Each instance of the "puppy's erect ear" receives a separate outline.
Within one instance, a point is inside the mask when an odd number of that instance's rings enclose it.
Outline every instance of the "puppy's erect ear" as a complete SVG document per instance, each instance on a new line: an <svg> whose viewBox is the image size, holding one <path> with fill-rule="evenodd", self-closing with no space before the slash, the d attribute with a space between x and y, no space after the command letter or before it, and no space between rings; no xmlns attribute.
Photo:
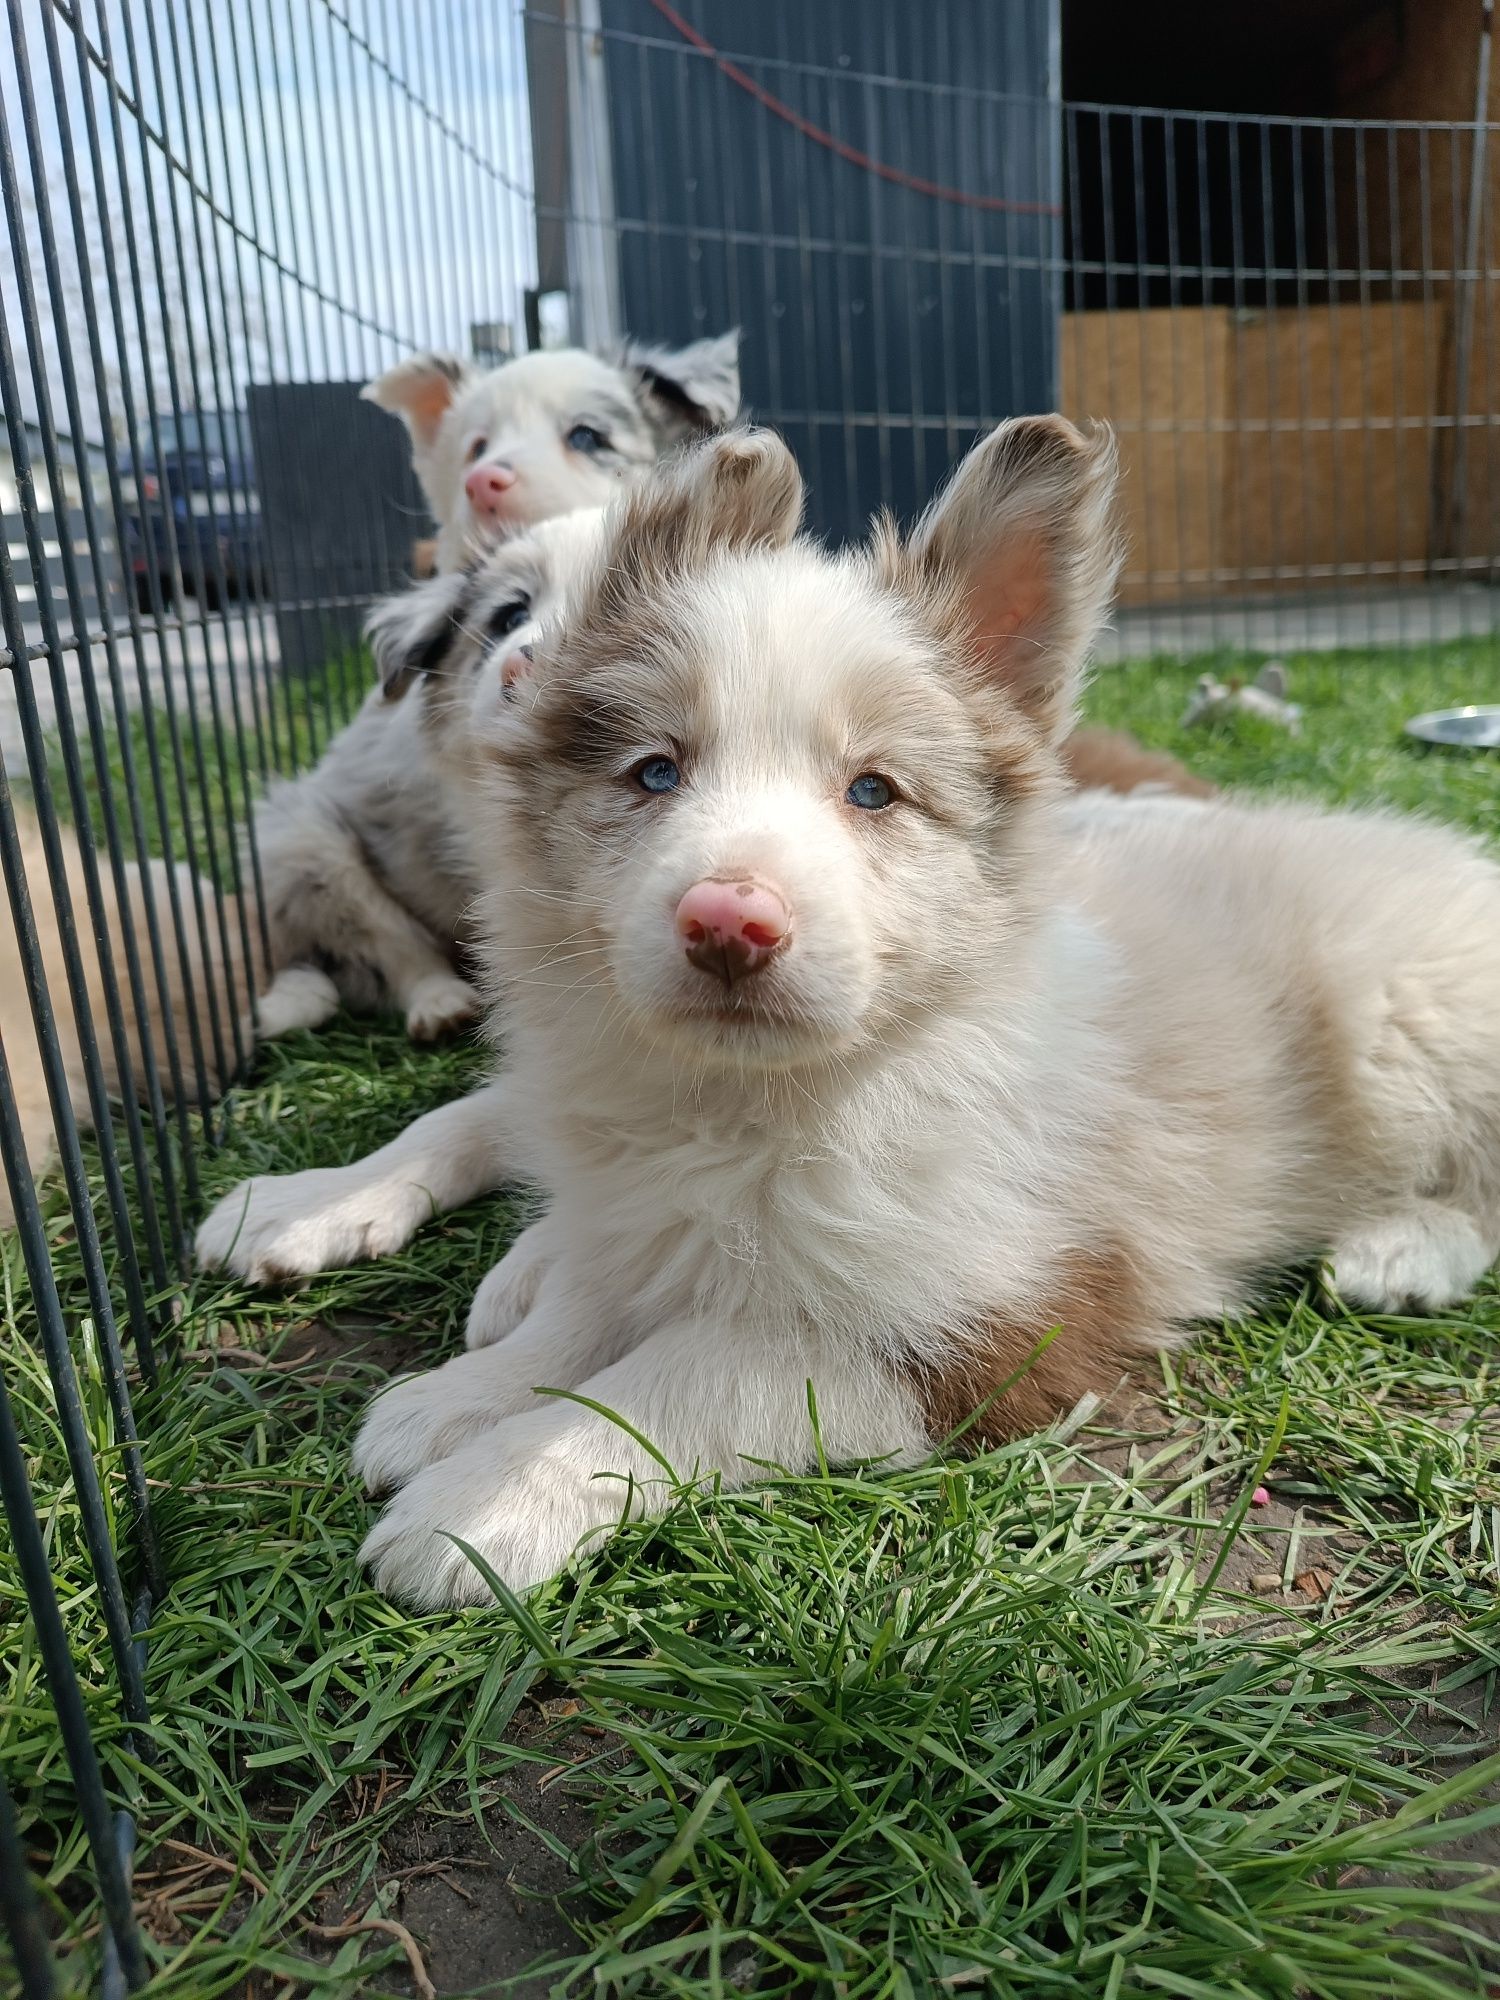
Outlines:
<svg viewBox="0 0 1500 2000"><path fill-rule="evenodd" d="M392 702L403 696L417 677L442 670L462 631L462 613L471 581L466 573L440 575L380 601L373 607L364 629L374 657L385 699Z"/></svg>
<svg viewBox="0 0 1500 2000"><path fill-rule="evenodd" d="M1123 550L1111 516L1117 462L1112 434L1102 426L1085 435L1060 415L1009 419L971 452L914 531L905 553L935 586L957 592L969 641L988 682L1001 686L1016 705L1055 740L1068 729L1088 655L1109 607Z"/></svg>
<svg viewBox="0 0 1500 2000"><path fill-rule="evenodd" d="M698 340L678 350L630 342L623 353L623 366L635 381L637 396L648 418L670 438L724 429L735 420L740 406L739 332L737 328L717 337Z"/></svg>
<svg viewBox="0 0 1500 2000"><path fill-rule="evenodd" d="M650 591L656 582L691 567L718 549L781 548L793 540L801 521L804 485L792 454L782 439L770 430L748 429L725 433L686 450L658 469L621 504L598 590L605 599L617 592Z"/></svg>
<svg viewBox="0 0 1500 2000"><path fill-rule="evenodd" d="M455 357L427 352L400 363L364 387L361 397L400 417L406 424L416 446L424 451L432 446L442 419L471 372L465 363Z"/></svg>

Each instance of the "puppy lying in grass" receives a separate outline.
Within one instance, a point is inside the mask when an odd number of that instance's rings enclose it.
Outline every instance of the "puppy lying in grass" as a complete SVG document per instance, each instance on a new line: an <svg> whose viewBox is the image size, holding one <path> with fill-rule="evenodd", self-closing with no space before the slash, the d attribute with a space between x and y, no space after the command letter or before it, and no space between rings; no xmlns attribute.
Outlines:
<svg viewBox="0 0 1500 2000"><path fill-rule="evenodd" d="M257 1010L264 1036L318 1027L343 1005L367 1012L394 1002L415 1041L431 1040L472 1022L481 1010L478 995L457 969L463 914L472 891L462 865L451 772L428 760L427 718L392 704L406 683L389 675L311 772L273 786L254 813L275 975ZM367 387L366 396L402 419L412 436L413 462L439 525L435 563L444 574L474 565L494 543L557 516L598 507L678 444L731 421L739 405L738 334L732 333L678 350L633 346L615 363L573 349L528 355L491 370L476 370L451 357L426 353L400 364Z"/></svg>
<svg viewBox="0 0 1500 2000"><path fill-rule="evenodd" d="M282 967L258 1005L259 1024L267 1036L322 1024L341 1004L372 1011L389 997L401 1008L412 1040L427 1041L478 1018L480 996L457 967L475 884L466 846L466 807L474 741L504 692L509 662L562 606L571 576L599 536L602 510L584 509L507 540L468 572L437 577L380 605L367 627L381 681L311 774L272 786L254 813L274 955ZM426 643L412 641L413 621L419 621Z"/></svg>
<svg viewBox="0 0 1500 2000"><path fill-rule="evenodd" d="M378 1396L356 1442L357 1475L392 1499L364 1546L380 1587L420 1606L463 1603L489 1592L462 1542L513 1589L533 1583L664 1492L663 1467L735 1483L828 1460L912 1463L970 1418L978 1441L1022 1432L1113 1386L1134 1354L1180 1340L1196 1319L1243 1309L1268 1271L1326 1253L1340 1294L1375 1311L1444 1307L1468 1293L1500 1245L1500 870L1468 841L1416 821L1290 805L1067 808L1058 754L1116 571L1111 440L1040 417L1007 423L977 448L909 540L881 526L867 548L835 556L796 538L802 487L786 449L768 433L729 435L664 470L620 509L575 616L543 644L486 738L476 823L482 946L504 1022L505 1070L482 1101L486 1148L526 1171L549 1206L475 1298L466 1354Z"/></svg>

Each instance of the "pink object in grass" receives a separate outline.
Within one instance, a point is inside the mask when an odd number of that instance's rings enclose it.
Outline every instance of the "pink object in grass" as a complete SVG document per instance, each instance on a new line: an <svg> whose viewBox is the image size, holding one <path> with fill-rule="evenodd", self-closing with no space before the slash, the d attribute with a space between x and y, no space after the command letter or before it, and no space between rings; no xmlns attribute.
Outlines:
<svg viewBox="0 0 1500 2000"><path fill-rule="evenodd" d="M1270 1492L1264 1485L1256 1487L1251 1497L1251 1506L1262 1507L1269 1505L1271 1500Z"/></svg>

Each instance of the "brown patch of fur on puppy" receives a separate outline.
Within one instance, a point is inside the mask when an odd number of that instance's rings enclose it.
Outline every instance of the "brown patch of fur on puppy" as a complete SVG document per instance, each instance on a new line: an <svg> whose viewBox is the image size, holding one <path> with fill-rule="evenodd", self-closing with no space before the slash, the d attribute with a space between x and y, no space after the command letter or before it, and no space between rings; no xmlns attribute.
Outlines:
<svg viewBox="0 0 1500 2000"><path fill-rule="evenodd" d="M1148 750L1127 732L1095 727L1077 728L1061 747L1061 755L1072 783L1080 789L1105 789L1126 795L1148 784L1183 795L1206 799L1217 795L1217 788L1167 753Z"/></svg>
<svg viewBox="0 0 1500 2000"><path fill-rule="evenodd" d="M1123 1247L1110 1246L1071 1254L1062 1261L1048 1295L1052 1302L1029 1326L998 1317L977 1324L956 1347L955 1360L945 1368L924 1366L910 1370L908 1379L921 1404L930 1437L937 1443L965 1425L964 1441L983 1448L1037 1431L1072 1409L1085 1394L1108 1395L1151 1340L1144 1284ZM1061 1329L1028 1367L1028 1359L1055 1326ZM1019 1374L1008 1389L1000 1386Z"/></svg>

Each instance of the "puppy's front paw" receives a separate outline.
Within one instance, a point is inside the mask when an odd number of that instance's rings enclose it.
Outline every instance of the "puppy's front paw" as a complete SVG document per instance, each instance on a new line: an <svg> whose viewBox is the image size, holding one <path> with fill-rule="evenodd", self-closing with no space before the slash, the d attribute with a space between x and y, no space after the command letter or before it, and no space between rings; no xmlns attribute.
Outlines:
<svg viewBox="0 0 1500 2000"><path fill-rule="evenodd" d="M257 1176L240 1183L216 1204L195 1233L195 1259L200 1270L223 1270L252 1283L281 1282L392 1253L403 1246L432 1211L430 1196L412 1184L373 1186L360 1178L358 1168L311 1169L285 1176Z"/></svg>
<svg viewBox="0 0 1500 2000"><path fill-rule="evenodd" d="M1411 1214L1369 1226L1346 1237L1329 1260L1332 1286L1345 1304L1377 1312L1398 1314L1437 1312L1470 1296L1493 1259L1493 1247L1466 1215L1434 1203L1416 1208Z"/></svg>
<svg viewBox="0 0 1500 2000"><path fill-rule="evenodd" d="M406 1015L406 1027L409 1037L415 1042L429 1042L470 1025L481 1017L483 1010L481 997L474 988L456 975L444 973L422 979L412 992Z"/></svg>
<svg viewBox="0 0 1500 2000"><path fill-rule="evenodd" d="M554 1262L544 1222L526 1228L481 1283L472 1302L465 1329L465 1346L473 1350L494 1344L515 1330L532 1310L543 1278Z"/></svg>
<svg viewBox="0 0 1500 2000"><path fill-rule="evenodd" d="M324 973L309 966L290 966L278 972L267 992L255 1002L255 1027L260 1039L272 1039L294 1031L315 1029L333 1017L340 1007L340 996L336 984Z"/></svg>
<svg viewBox="0 0 1500 2000"><path fill-rule="evenodd" d="M504 1426L416 1476L386 1509L365 1540L360 1555L381 1592L421 1610L492 1601L490 1586L452 1537L472 1546L510 1589L521 1591L561 1570L581 1542L603 1539L620 1519L633 1492L623 1480L595 1478L564 1451L549 1449L528 1458L523 1441L508 1443Z"/></svg>
<svg viewBox="0 0 1500 2000"><path fill-rule="evenodd" d="M533 1405L533 1366L496 1347L459 1356L427 1372L400 1379L378 1393L362 1424L351 1455L355 1472L370 1492L379 1494L404 1484L424 1468L448 1457L504 1420Z"/></svg>

